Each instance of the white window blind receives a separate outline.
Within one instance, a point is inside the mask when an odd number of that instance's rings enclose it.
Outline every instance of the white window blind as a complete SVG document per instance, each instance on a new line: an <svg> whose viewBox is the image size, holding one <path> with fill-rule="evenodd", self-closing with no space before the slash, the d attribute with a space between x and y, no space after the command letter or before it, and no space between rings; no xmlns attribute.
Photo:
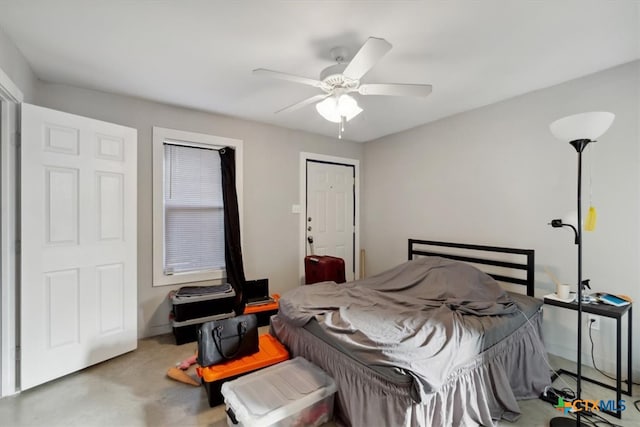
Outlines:
<svg viewBox="0 0 640 427"><path fill-rule="evenodd" d="M224 221L220 156L217 150L172 144L165 142L164 147L164 273L169 275L178 273L225 269L224 247Z"/></svg>

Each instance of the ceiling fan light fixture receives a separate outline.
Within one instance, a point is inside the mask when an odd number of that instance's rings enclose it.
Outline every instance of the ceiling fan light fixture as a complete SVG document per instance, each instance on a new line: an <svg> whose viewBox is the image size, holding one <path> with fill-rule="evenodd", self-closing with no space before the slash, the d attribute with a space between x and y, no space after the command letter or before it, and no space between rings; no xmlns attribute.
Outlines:
<svg viewBox="0 0 640 427"><path fill-rule="evenodd" d="M321 116L327 120L336 123L342 123L342 117L344 117L345 121L349 121L363 111L358 105L356 100L352 97L346 94L343 94L339 96L332 96L316 104L316 109Z"/></svg>

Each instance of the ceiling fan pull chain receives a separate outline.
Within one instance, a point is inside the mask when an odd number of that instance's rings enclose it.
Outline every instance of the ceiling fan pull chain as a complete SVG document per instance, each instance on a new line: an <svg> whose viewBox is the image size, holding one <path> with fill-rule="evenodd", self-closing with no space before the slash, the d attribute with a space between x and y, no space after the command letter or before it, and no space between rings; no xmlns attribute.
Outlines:
<svg viewBox="0 0 640 427"><path fill-rule="evenodd" d="M340 119L339 127L339 131L338 138L341 139L342 139L342 134L344 131L344 125L346 121L346 117L345 116L341 116Z"/></svg>

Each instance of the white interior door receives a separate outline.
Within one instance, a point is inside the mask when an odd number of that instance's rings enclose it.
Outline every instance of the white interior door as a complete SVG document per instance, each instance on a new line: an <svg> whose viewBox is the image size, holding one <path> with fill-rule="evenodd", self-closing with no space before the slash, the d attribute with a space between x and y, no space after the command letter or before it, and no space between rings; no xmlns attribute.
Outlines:
<svg viewBox="0 0 640 427"><path fill-rule="evenodd" d="M27 104L22 104L21 183L21 344L21 390L26 389L135 349L137 345L137 234L136 230L137 156L137 130Z"/></svg>
<svg viewBox="0 0 640 427"><path fill-rule="evenodd" d="M355 266L354 240L355 226L354 184L355 174L355 166L307 160L307 207L306 218L307 254L336 256L345 259L346 281L354 280Z"/></svg>
<svg viewBox="0 0 640 427"><path fill-rule="evenodd" d="M17 219L17 152L19 128L19 104L15 102L0 101L0 133L0 197L1 215L0 238L1 242L0 249L1 260L0 265L0 346L2 351L0 355L2 376L0 397L16 393L16 348L17 338L15 334L16 326L16 289L17 261L16 241L18 237L16 229Z"/></svg>

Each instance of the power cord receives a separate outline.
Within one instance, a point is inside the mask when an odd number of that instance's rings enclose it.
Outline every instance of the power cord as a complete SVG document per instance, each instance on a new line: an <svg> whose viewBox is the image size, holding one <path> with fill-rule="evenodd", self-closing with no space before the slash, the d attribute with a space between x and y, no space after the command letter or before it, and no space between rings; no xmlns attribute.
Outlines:
<svg viewBox="0 0 640 427"><path fill-rule="evenodd" d="M614 380L618 379L609 375L598 368L595 361L594 352L594 343L592 335L592 326L596 319L591 319L589 325L589 337L591 344L591 353L592 363L595 370L604 376L608 378ZM635 407L640 413L640 400L637 400L633 402ZM632 381L631 384L634 385L640 385L640 383ZM628 384L630 380L626 379L627 380L621 381Z"/></svg>
<svg viewBox="0 0 640 427"><path fill-rule="evenodd" d="M561 389L559 390L549 386L545 388L545 389L540 398L555 406L558 404L560 397L563 401L572 402L576 397L573 391L569 389ZM596 413L591 411L581 411L581 423L593 427L598 427L601 425L605 425L609 427L624 427L613 423ZM577 418L575 413L569 411L568 415L572 416L575 420Z"/></svg>
<svg viewBox="0 0 640 427"><path fill-rule="evenodd" d="M564 400L571 401L576 398L575 393L571 387L551 365L546 355L546 348L539 349L543 355L543 359L548 367L559 380L567 386L561 389L556 389L550 386L546 386L540 398L554 405L557 405L559 396ZM604 424L610 427L624 427L610 422L606 419L595 413L589 412L589 415L599 420L597 421L588 420L581 416L581 421L594 427L599 427L600 424ZM610 378L614 379L596 367L594 356L594 344L592 336L592 324L595 320L592 319L589 325L589 336L591 343L591 353L593 366L600 373ZM517 309L523 316L529 325L535 330L534 326L530 320L523 311L518 308ZM635 408L640 412L640 399L634 402ZM635 381L631 384L638 384ZM571 415L575 417L572 413Z"/></svg>
<svg viewBox="0 0 640 427"><path fill-rule="evenodd" d="M592 328L593 324L595 321L595 319L591 319L589 325L589 336L591 344L591 354L592 362L594 369L604 376L608 378L613 380L617 380L617 378L609 375L597 367L596 364L594 356L594 343L592 335ZM640 385L640 383L633 381L632 380L632 384L639 385ZM626 379L621 382L625 383L628 383L628 379Z"/></svg>
<svg viewBox="0 0 640 427"><path fill-rule="evenodd" d="M572 402L576 397L575 393L572 389L568 388L557 389L551 386L547 386L544 390L540 397L543 400L554 405L558 404L560 397L563 401Z"/></svg>

